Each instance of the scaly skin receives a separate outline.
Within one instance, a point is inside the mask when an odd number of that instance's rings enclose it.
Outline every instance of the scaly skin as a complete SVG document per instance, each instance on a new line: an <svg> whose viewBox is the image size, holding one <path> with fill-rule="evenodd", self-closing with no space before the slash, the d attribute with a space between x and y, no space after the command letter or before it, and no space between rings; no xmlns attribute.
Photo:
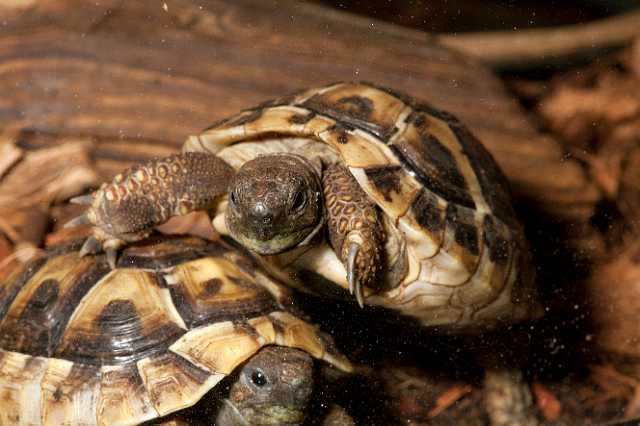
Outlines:
<svg viewBox="0 0 640 426"><path fill-rule="evenodd" d="M219 196L229 191L229 202L225 215L225 221L231 235L247 248L261 255L277 254L311 242L323 227L326 216L331 244L346 268L350 290L362 307L364 287L375 289L378 276L382 269L384 233L375 205L360 187L347 168L339 164L329 165L321 179L313 165L303 157L294 154L282 153L260 156L245 163L237 173L223 160L211 154L189 152L140 164L119 175L90 196L80 197L76 201L92 204L86 213L67 225L91 223L95 231L82 248L81 255L105 250L112 269L116 264L116 252L122 245L145 238L154 227L177 215L183 215L196 210L210 210ZM326 210L323 206L323 192L326 199Z"/></svg>
<svg viewBox="0 0 640 426"><path fill-rule="evenodd" d="M273 346L264 348L249 361L241 370L238 378L231 387L229 394L229 398L225 400L217 416L215 424L221 426L242 426L253 425L260 426L283 425L294 426L302 424L305 418L305 409L311 397L313 386L313 364L310 355L302 351L290 348Z"/></svg>
<svg viewBox="0 0 640 426"><path fill-rule="evenodd" d="M322 223L322 192L320 180L312 166L304 159L297 155L283 153L261 156L246 162L234 177L229 186L229 203L225 216L226 224L232 236L249 249L262 255L280 253L299 245L311 234L317 231L317 226Z"/></svg>
<svg viewBox="0 0 640 426"><path fill-rule="evenodd" d="M324 189L327 219L330 239L333 248L352 275L348 279L351 292L355 293L358 303L362 306L363 302L362 287L376 288L377 279L381 271L384 239L384 230L378 216L376 206L362 189L346 167L340 164L335 164L328 167L323 174L322 180ZM354 256L352 243L356 243L358 250L353 261L349 258ZM350 261L355 263L355 268L349 266Z"/></svg>
<svg viewBox="0 0 640 426"><path fill-rule="evenodd" d="M105 184L91 196L79 197L75 202L92 204L86 213L68 224L73 225L89 223L94 225L94 235L87 240L81 254L103 250L107 251L111 266L115 267L115 251L125 243L137 241L146 237L154 227L177 215L183 215L196 210L205 210L212 207L217 197L225 193L230 179L234 172L233 168L219 158L209 154L199 153L186 153L150 161L144 164L135 166L114 178L112 182Z"/></svg>

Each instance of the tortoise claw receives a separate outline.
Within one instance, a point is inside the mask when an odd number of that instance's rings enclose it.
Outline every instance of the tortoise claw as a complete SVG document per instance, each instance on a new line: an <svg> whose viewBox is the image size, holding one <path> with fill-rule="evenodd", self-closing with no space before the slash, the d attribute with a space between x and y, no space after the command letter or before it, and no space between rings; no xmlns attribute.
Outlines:
<svg viewBox="0 0 640 426"><path fill-rule="evenodd" d="M364 306L363 299L363 293L361 283L357 276L356 269L356 258L360 249L360 244L351 241L348 251L347 264L347 279L349 286L349 292L353 295L355 295L358 304L362 309Z"/></svg>
<svg viewBox="0 0 640 426"><path fill-rule="evenodd" d="M78 216L64 224L63 228L70 228L84 225L88 225L93 223L87 213L86 213L79 216Z"/></svg>
<svg viewBox="0 0 640 426"><path fill-rule="evenodd" d="M94 197L92 194L85 194L87 195L78 196L70 199L69 202L73 204L87 205L91 205L93 203Z"/></svg>
<svg viewBox="0 0 640 426"><path fill-rule="evenodd" d="M102 242L94 236L89 236L86 240L80 250L79 255L81 257L91 254L96 254L102 251L105 252L107 261L111 269L116 269L118 250L123 243L121 240L111 239Z"/></svg>
<svg viewBox="0 0 640 426"><path fill-rule="evenodd" d="M81 249L78 256L83 257L89 254L94 254L100 251L103 245L93 236L89 236L86 240Z"/></svg>
<svg viewBox="0 0 640 426"><path fill-rule="evenodd" d="M111 269L115 269L116 268L117 256L117 250L115 249L106 249L106 255L107 261Z"/></svg>
<svg viewBox="0 0 640 426"><path fill-rule="evenodd" d="M122 240L114 238L110 238L105 241L102 246L104 251L106 255L107 261L111 269L115 269L117 261L118 253L119 249L126 243Z"/></svg>

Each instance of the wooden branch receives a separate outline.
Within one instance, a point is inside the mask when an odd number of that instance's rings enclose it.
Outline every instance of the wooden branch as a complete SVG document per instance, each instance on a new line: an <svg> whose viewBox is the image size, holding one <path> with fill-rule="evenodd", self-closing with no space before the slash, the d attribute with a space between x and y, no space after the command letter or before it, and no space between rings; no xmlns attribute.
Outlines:
<svg viewBox="0 0 640 426"><path fill-rule="evenodd" d="M581 58L592 57L603 50L627 45L635 38L640 36L640 9L597 21L561 27L524 30L463 33L456 35L443 34L435 36L435 40L444 45L477 57L483 62L495 68L506 69L521 69L558 63L565 63L572 58Z"/></svg>
<svg viewBox="0 0 640 426"><path fill-rule="evenodd" d="M100 170L114 171L130 162L154 154L161 155L178 149L184 139L220 118L283 93L340 80L367 80L396 88L456 114L482 139L506 172L518 197L556 219L582 223L590 217L600 194L576 161L565 158L563 149L555 140L540 135L492 72L471 58L427 41L424 34L373 21L333 11L322 14L303 2L249 0L196 2L188 0L173 0L164 11L161 3L108 1L45 0L10 18L0 34L0 90L3 94L0 128L17 135L24 142L20 147L41 147L79 137L95 140L93 155Z"/></svg>
<svg viewBox="0 0 640 426"><path fill-rule="evenodd" d="M640 37L640 10L635 10L599 20L572 25L524 30L519 29L462 33L458 34L431 34L415 29L402 27L382 21L313 4L301 2L297 7L306 14L320 16L332 21L359 28L366 32L376 31L397 39L422 44L426 42L438 43L474 57L486 65L500 70L526 69L548 65L565 64L575 59L585 60L593 57L604 50L629 45L634 38Z"/></svg>

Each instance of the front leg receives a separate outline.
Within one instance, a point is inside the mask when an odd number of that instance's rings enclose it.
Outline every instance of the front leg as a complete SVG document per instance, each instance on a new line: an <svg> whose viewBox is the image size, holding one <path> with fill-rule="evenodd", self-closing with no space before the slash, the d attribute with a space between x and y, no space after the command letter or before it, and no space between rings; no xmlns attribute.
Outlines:
<svg viewBox="0 0 640 426"><path fill-rule="evenodd" d="M230 179L235 172L232 167L221 159L210 154L189 152L151 161L133 167L122 174L117 175L112 182L104 184L92 194L75 198L72 202L91 205L85 213L66 224L65 227L87 224L93 224L93 235L88 238L81 250L80 256L105 250L111 268L115 267L117 249L126 243L140 240L148 236L154 226L161 224L173 216L183 215L193 211L207 209L213 206L215 199L225 193Z"/></svg>
<svg viewBox="0 0 640 426"><path fill-rule="evenodd" d="M350 292L354 294L359 305L363 307L363 287L376 288L382 267L383 258L384 230L379 218L375 203L366 194L346 167L340 164L333 164L326 169L322 178L325 200L329 234L331 245L345 265Z"/></svg>

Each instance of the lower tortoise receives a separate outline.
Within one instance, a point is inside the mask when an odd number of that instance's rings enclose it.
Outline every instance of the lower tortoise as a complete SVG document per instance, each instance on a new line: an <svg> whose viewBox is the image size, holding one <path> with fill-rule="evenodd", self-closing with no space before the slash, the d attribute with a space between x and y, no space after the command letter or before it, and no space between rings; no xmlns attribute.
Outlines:
<svg viewBox="0 0 640 426"><path fill-rule="evenodd" d="M236 251L221 243L207 243L193 239L166 239L162 242L129 247L123 253L116 269L112 270L103 256L81 258L78 254L79 244L60 247L15 273L0 285L0 425L134 425L186 409L233 377L228 399L205 399L217 404L217 410L207 409L208 423L222 426L239 425L297 425L302 423L313 386L312 357L323 360L344 371L352 371L351 363L335 350L328 338L311 325L281 307L278 301L287 296L287 290L264 276Z"/></svg>
<svg viewBox="0 0 640 426"><path fill-rule="evenodd" d="M118 247L145 237L154 226L174 216L197 210L210 211L215 228L250 249L275 276L293 286L309 289L311 281L325 280L352 292L361 306L365 303L389 308L417 319L423 326L444 325L460 329L475 329L529 317L536 305L527 244L513 209L507 181L486 149L454 116L405 95L367 83L337 83L268 102L216 124L185 142L183 153L132 168L92 194L76 198L76 202L91 204L89 210L69 225L92 224L95 232L82 249L84 254L104 249L113 265Z"/></svg>

